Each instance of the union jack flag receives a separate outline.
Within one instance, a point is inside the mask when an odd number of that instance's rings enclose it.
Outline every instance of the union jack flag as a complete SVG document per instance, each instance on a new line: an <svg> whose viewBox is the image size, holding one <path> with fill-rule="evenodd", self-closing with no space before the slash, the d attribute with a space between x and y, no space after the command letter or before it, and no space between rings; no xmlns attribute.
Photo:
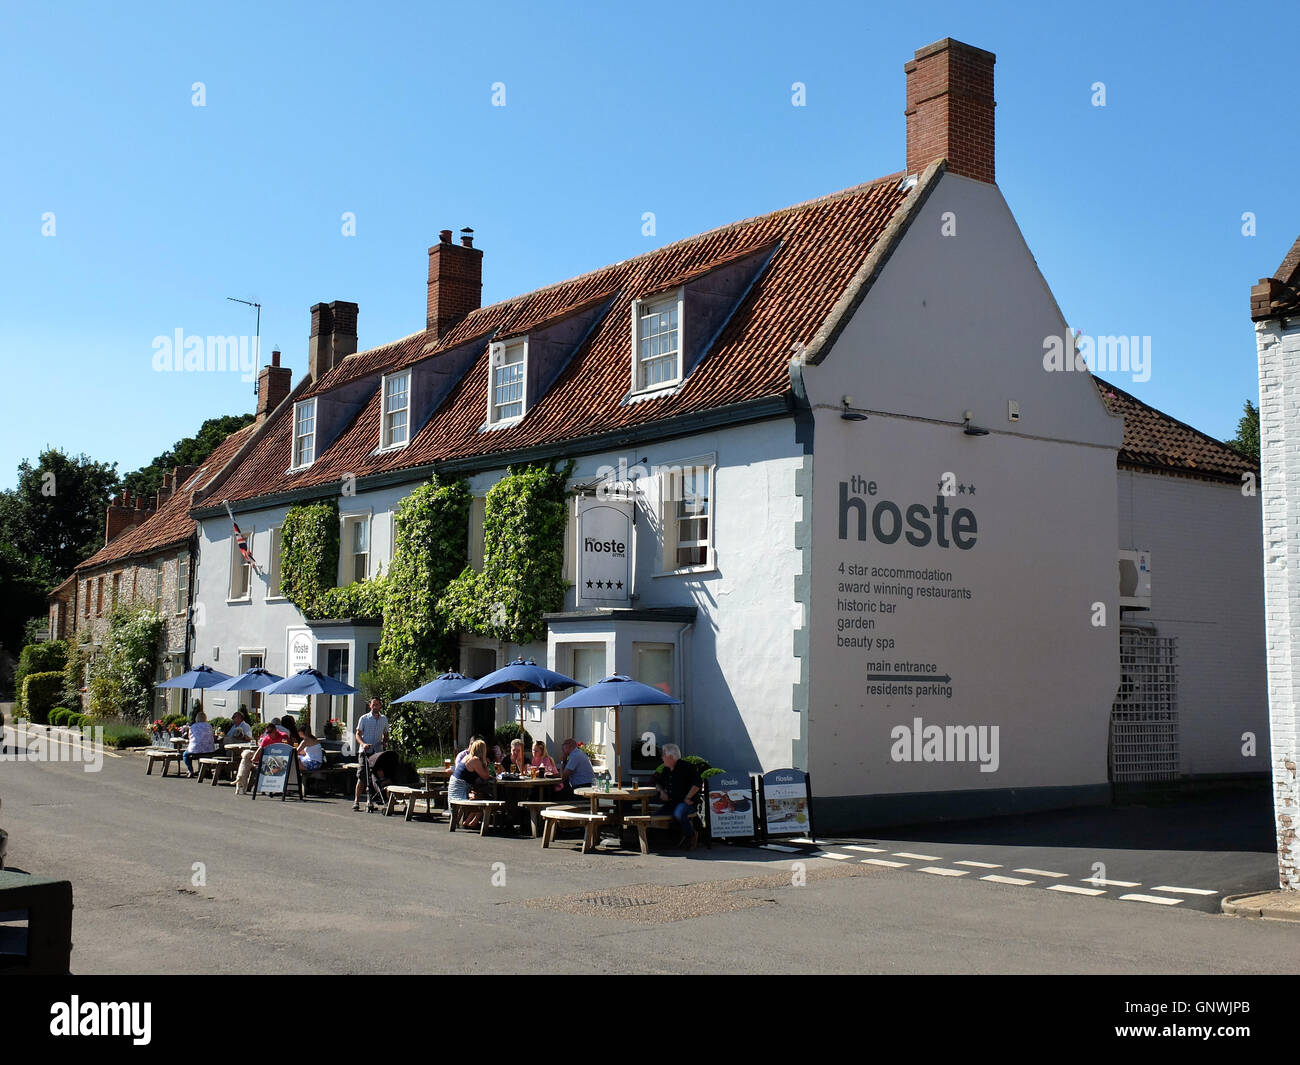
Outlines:
<svg viewBox="0 0 1300 1065"><path fill-rule="evenodd" d="M231 519L236 545L244 559L256 570L257 565L249 547L246 538L240 529L234 517L228 501L224 501L228 514Z"/></svg>

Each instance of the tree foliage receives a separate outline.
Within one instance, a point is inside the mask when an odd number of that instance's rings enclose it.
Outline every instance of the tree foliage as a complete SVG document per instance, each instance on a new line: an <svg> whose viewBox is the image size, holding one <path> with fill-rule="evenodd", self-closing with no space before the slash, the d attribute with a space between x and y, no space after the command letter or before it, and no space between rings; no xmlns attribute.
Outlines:
<svg viewBox="0 0 1300 1065"><path fill-rule="evenodd" d="M176 466L199 465L232 433L254 420L254 413L209 418L204 421L195 435L178 440L168 449L153 459L151 463L123 476L122 487L145 498L153 497L160 488L163 474L168 473Z"/></svg>
<svg viewBox="0 0 1300 1065"><path fill-rule="evenodd" d="M1243 407L1244 413L1239 420L1237 436L1225 443L1242 454L1258 462L1261 456L1259 430L1259 410L1248 398Z"/></svg>

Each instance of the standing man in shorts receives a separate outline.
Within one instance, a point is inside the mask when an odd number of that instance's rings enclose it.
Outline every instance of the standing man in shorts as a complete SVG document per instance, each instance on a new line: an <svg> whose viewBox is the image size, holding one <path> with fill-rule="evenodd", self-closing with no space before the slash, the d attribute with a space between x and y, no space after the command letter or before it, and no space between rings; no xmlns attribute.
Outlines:
<svg viewBox="0 0 1300 1065"><path fill-rule="evenodd" d="M357 745L358 760L383 751L389 739L387 717L382 714L382 701L376 696L370 700L368 713L359 718L355 731L355 738ZM359 811L363 788L363 773L359 766L353 810Z"/></svg>

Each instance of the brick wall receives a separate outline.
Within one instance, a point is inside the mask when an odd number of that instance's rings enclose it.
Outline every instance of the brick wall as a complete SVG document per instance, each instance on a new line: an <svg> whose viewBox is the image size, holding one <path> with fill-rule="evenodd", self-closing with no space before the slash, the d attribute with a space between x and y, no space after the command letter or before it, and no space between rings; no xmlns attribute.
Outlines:
<svg viewBox="0 0 1300 1065"><path fill-rule="evenodd" d="M1297 735L1300 718L1296 702L1296 665L1300 655L1300 581L1294 576L1300 563L1300 547L1296 531L1300 529L1300 323L1292 318L1287 329L1280 318L1256 323L1260 387L1261 491L1263 518L1263 552L1272 769L1280 886L1293 890L1300 888L1300 855L1296 836L1300 813L1300 785L1297 780Z"/></svg>
<svg viewBox="0 0 1300 1065"><path fill-rule="evenodd" d="M442 337L471 312L479 308L481 302L482 250L474 248L468 243L473 238L463 238L460 245L452 243L450 229L440 232L440 241L429 249L426 328L434 330L436 337Z"/></svg>
<svg viewBox="0 0 1300 1065"><path fill-rule="evenodd" d="M947 158L949 172L989 183L995 183L994 54L947 38L918 50L906 66L906 108L907 172L918 173L935 161Z"/></svg>

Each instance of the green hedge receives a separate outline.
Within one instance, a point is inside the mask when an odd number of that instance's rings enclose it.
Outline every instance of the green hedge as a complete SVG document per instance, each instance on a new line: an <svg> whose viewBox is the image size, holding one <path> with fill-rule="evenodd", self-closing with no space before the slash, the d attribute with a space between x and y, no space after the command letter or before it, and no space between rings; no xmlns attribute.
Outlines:
<svg viewBox="0 0 1300 1065"><path fill-rule="evenodd" d="M50 712L61 693L63 684L63 675L61 671L30 673L24 678L22 691L24 706L33 724L48 724Z"/></svg>
<svg viewBox="0 0 1300 1065"><path fill-rule="evenodd" d="M23 706L23 682L29 674L64 670L67 661L68 649L66 642L60 640L28 644L22 648L15 674L15 691L18 708Z"/></svg>
<svg viewBox="0 0 1300 1065"><path fill-rule="evenodd" d="M104 734L103 741L105 745L119 749L149 746L151 742L150 738L144 730L136 726L121 724L109 724L104 727Z"/></svg>
<svg viewBox="0 0 1300 1065"><path fill-rule="evenodd" d="M53 726L64 726L68 724L72 712L65 708L56 708L49 712L49 724Z"/></svg>

